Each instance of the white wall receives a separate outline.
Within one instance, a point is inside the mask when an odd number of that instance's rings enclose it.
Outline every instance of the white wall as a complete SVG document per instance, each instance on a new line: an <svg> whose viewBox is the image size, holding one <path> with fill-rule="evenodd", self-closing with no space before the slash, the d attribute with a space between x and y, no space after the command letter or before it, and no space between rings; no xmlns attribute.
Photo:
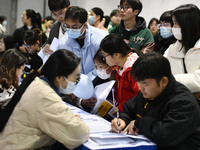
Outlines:
<svg viewBox="0 0 200 150"><path fill-rule="evenodd" d="M196 5L200 8L200 0L141 0L141 1L143 5L143 9L140 15L146 19L147 25L151 18L155 17L159 19L160 15L165 11L173 9L177 7L182 4L191 3L195 4ZM96 7L100 7L104 11L104 15L109 15L112 10L117 8L117 4L118 6L120 2L120 0L70 0L71 4L72 5L82 7L86 9L88 11L92 9L90 8ZM18 0L17 22L17 27L18 27L22 26L21 17L22 14L25 9L33 9L41 13L42 17L43 15L44 1L46 1L46 7L45 5L46 10L45 15L50 15L50 12L47 5L48 5L48 0Z"/></svg>
<svg viewBox="0 0 200 150"><path fill-rule="evenodd" d="M191 3L194 4L200 8L200 0L141 0L141 1L143 5L143 9L140 15L146 19L147 23L147 26L151 18L155 17L159 19L161 14L165 11L174 9L179 6L183 4L187 4Z"/></svg>

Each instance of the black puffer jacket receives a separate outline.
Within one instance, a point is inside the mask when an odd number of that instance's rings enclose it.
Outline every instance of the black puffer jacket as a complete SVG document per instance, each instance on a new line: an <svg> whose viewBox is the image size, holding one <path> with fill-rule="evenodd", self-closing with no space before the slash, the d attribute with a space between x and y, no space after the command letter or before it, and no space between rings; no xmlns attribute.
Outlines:
<svg viewBox="0 0 200 150"><path fill-rule="evenodd" d="M200 150L200 110L199 106L197 102L193 96L187 88L178 82L172 77L167 87L160 96L153 100L148 100L143 97L142 93L139 93L135 98L131 99L124 104L124 111L120 113L120 117L128 124L130 121L135 120L135 126L139 129L140 133L144 135L157 144L159 150L170 150L168 149L175 150ZM149 102L146 108L143 107ZM140 118L136 116L142 116Z"/></svg>

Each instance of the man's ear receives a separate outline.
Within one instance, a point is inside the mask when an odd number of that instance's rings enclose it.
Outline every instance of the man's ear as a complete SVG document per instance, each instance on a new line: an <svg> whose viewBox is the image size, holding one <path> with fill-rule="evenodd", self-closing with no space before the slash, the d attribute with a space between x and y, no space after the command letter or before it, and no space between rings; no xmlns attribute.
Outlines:
<svg viewBox="0 0 200 150"><path fill-rule="evenodd" d="M165 76L161 78L160 83L162 86L166 87L167 86L169 81L167 77Z"/></svg>
<svg viewBox="0 0 200 150"><path fill-rule="evenodd" d="M139 13L139 10L134 10L133 12L136 17Z"/></svg>

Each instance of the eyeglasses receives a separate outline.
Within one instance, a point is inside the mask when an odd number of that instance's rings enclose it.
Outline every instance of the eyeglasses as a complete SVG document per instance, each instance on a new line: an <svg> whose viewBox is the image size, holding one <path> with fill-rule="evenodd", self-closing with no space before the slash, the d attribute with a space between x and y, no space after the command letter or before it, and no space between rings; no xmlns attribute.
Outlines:
<svg viewBox="0 0 200 150"><path fill-rule="evenodd" d="M72 27L68 26L66 23L64 24L63 25L65 31L70 31L71 30L75 32L78 31L82 30L82 29L84 25L84 24L79 27Z"/></svg>
<svg viewBox="0 0 200 150"><path fill-rule="evenodd" d="M121 10L122 8L125 12L126 11L130 8L133 8L129 5L118 5L118 9Z"/></svg>
<svg viewBox="0 0 200 150"><path fill-rule="evenodd" d="M26 49L30 49L31 47L31 46L26 44L22 44L22 46Z"/></svg>
<svg viewBox="0 0 200 150"><path fill-rule="evenodd" d="M76 86L78 84L81 78L80 76L76 79L74 80L77 80L72 82L76 82ZM75 78L71 76L67 76L73 78L73 79ZM66 79L68 78L64 76Z"/></svg>
<svg viewBox="0 0 200 150"><path fill-rule="evenodd" d="M62 17L64 17L65 13L63 10L59 11L57 14L53 13L52 13L55 18Z"/></svg>
<svg viewBox="0 0 200 150"><path fill-rule="evenodd" d="M112 54L103 55L102 53L103 59L105 61L106 61L106 57Z"/></svg>

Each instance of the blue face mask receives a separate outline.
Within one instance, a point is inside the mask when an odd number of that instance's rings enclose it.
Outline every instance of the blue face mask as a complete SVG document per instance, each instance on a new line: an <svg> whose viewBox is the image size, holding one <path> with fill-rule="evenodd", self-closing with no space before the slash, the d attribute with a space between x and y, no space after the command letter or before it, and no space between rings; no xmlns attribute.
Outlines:
<svg viewBox="0 0 200 150"><path fill-rule="evenodd" d="M81 36L84 32L81 33L81 31L84 25L81 25L83 26L79 29L66 29L66 32L69 37L73 39L75 39Z"/></svg>
<svg viewBox="0 0 200 150"><path fill-rule="evenodd" d="M77 85L77 82L72 82L68 80L64 77L67 82L68 83L66 88L64 89L60 84L59 87L59 92L63 94L69 94L74 93L72 92L76 89Z"/></svg>
<svg viewBox="0 0 200 150"><path fill-rule="evenodd" d="M171 33L171 27L160 27L160 35L165 39L170 37L174 34Z"/></svg>
<svg viewBox="0 0 200 150"><path fill-rule="evenodd" d="M3 21L3 25L6 26L7 25L7 21Z"/></svg>
<svg viewBox="0 0 200 150"><path fill-rule="evenodd" d="M89 24L92 25L95 23L93 19L93 16L89 16L88 21Z"/></svg>

